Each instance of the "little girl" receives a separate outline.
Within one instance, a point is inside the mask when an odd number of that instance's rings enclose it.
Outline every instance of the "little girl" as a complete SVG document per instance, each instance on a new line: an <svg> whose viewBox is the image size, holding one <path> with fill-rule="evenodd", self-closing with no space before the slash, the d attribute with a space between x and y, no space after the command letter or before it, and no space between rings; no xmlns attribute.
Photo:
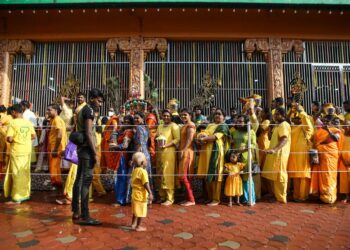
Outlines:
<svg viewBox="0 0 350 250"><path fill-rule="evenodd" d="M224 166L225 166L225 172L228 173L228 176L225 183L225 195L229 197L229 201L228 206L232 208L232 197L236 197L235 201L238 206L241 206L240 201L239 202L240 197L243 193L242 180L240 176L240 172L244 169L245 164L237 161L239 161L239 153L235 151L229 151L226 155L226 162Z"/></svg>
<svg viewBox="0 0 350 250"><path fill-rule="evenodd" d="M141 222L141 219L147 216L147 208L148 194L150 202L154 199L150 188L148 176L146 168L147 168L147 161L145 155L141 152L136 152L132 158L132 164L134 165L134 169L132 173L131 180L132 192L131 196L132 210L133 215L131 228L137 231L146 231L146 228L140 226Z"/></svg>

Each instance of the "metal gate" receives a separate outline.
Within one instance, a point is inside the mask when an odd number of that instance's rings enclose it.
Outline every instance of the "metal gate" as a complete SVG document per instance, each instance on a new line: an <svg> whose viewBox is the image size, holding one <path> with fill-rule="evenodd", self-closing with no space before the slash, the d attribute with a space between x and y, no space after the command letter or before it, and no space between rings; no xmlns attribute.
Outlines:
<svg viewBox="0 0 350 250"><path fill-rule="evenodd" d="M285 91L284 95L287 97L291 95L289 83L293 78L295 72L300 72L301 77L303 78L307 85L307 91L303 94L304 105L307 111L311 112L311 103L313 100L317 100L324 104L330 102L340 107L345 100L349 100L350 96L349 84L350 74L350 42L320 41L310 41L304 43L305 51L303 57L299 59L295 57L295 54L291 52L284 56L283 69L284 73Z"/></svg>
<svg viewBox="0 0 350 250"><path fill-rule="evenodd" d="M120 81L120 92L125 102L128 93L129 73L129 62L126 54L121 53L116 53L116 59L112 61L105 48L105 42L71 43L60 43L35 43L35 51L31 61L27 61L24 55L16 55L12 70L11 88L12 100L15 104L21 100L28 100L33 103L33 111L38 113L41 117L45 114L47 105L51 103L59 94L60 89L69 74L73 73L80 82L80 90L86 92L92 88L101 88L107 95L106 81L111 77L119 77ZM102 114L106 114L108 107L109 99L103 107Z"/></svg>
<svg viewBox="0 0 350 250"><path fill-rule="evenodd" d="M165 59L160 58L159 54L155 52L149 55L145 64L145 71L153 80L159 91L159 106L162 108L166 107L168 100L175 98L179 100L181 107L188 107L191 101L195 96L198 89L206 72L210 72L213 78L221 81L221 85L217 90L214 100L215 105L229 112L229 108L234 106L240 108L239 98L248 96L254 93L262 96L266 96L266 64L262 55L255 53L251 61L247 61L243 48L243 42L215 42L195 41L191 42L175 41L170 41L168 45L168 52Z"/></svg>

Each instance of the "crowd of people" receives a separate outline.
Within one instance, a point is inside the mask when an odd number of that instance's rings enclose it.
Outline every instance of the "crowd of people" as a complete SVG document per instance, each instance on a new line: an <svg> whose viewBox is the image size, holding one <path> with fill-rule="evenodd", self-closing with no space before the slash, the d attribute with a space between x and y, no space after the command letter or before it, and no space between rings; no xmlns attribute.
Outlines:
<svg viewBox="0 0 350 250"><path fill-rule="evenodd" d="M10 107L0 106L0 162L4 177L4 197L10 197L10 204L22 202L30 198L30 180L31 166L35 166L34 172L49 172L52 190L62 190L65 198L56 200L60 204L72 204L72 219L86 225L96 225L101 223L90 217L88 207L92 189L100 196L107 194L100 178L101 173L114 172L114 182L115 206L132 204L133 216L132 228L142 232L141 219L147 215L147 203L152 202L153 198L163 206L171 206L175 202L175 191L186 198L178 203L184 206L192 206L200 202L213 206L220 205L224 196L228 197L228 205L252 205L264 195L271 201L286 203L288 193L292 194L291 199L297 202L306 201L310 195L318 196L322 202L332 204L340 197L343 202L347 202L350 186L350 100L343 103L343 111L330 103L313 102L311 114L306 113L302 105L289 98L286 103L281 97L275 99L269 108L261 108L261 96L255 95L241 99L242 109L232 108L228 117L222 109L212 106L209 115L205 116L201 107L197 106L192 110L185 108L179 110L177 100L171 99L166 110L159 111L149 103L137 102L131 107L122 106L117 112L111 107L107 116L100 116L99 109L103 102L103 93L97 89L91 89L88 102L84 93L79 93L74 101L62 96L60 104L49 104L44 121L39 125L29 102L23 101ZM66 161L64 152L73 142L77 148L78 164ZM195 196L192 183L194 178L201 181L201 191ZM61 171L66 168L70 170L64 184L62 180ZM249 178L251 170L254 177Z"/></svg>

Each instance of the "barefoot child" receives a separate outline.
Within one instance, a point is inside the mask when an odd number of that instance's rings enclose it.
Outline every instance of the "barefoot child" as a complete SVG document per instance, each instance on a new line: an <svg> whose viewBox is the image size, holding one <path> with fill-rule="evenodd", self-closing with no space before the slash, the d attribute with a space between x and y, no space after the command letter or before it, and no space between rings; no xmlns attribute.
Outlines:
<svg viewBox="0 0 350 250"><path fill-rule="evenodd" d="M226 162L224 166L225 166L225 172L228 173L228 176L225 183L225 195L229 197L229 202L228 206L232 207L232 197L235 197L235 201L238 206L240 206L241 205L239 199L240 197L243 193L242 180L240 176L240 171L244 169L245 164L240 162L238 162L239 158L239 153L234 151L229 151L226 155Z"/></svg>
<svg viewBox="0 0 350 250"><path fill-rule="evenodd" d="M150 188L148 176L146 168L147 168L147 161L145 155L141 152L137 152L133 155L132 160L134 167L131 178L132 194L132 209L133 215L131 228L137 231L146 231L146 228L140 226L142 218L146 217L147 213L147 201L148 201L147 197L149 194L149 200L151 201L153 200L153 196Z"/></svg>

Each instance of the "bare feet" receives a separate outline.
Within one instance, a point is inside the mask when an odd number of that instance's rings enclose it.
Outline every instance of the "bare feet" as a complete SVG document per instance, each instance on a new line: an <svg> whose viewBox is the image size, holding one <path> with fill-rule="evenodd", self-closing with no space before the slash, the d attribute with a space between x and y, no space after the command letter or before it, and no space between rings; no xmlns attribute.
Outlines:
<svg viewBox="0 0 350 250"><path fill-rule="evenodd" d="M229 202L228 205L230 207L232 207L232 202Z"/></svg>
<svg viewBox="0 0 350 250"><path fill-rule="evenodd" d="M138 232L143 232L147 230L145 227L139 226L134 229Z"/></svg>
<svg viewBox="0 0 350 250"><path fill-rule="evenodd" d="M106 195L108 193L104 192L100 192L102 193L98 193L97 196L97 197L101 197Z"/></svg>
<svg viewBox="0 0 350 250"><path fill-rule="evenodd" d="M215 202L213 201L209 203L208 202L207 206L215 206L219 205L220 202Z"/></svg>
<svg viewBox="0 0 350 250"><path fill-rule="evenodd" d="M38 173L42 171L41 167L36 167L34 170L35 173Z"/></svg>
<svg viewBox="0 0 350 250"><path fill-rule="evenodd" d="M237 202L236 204L237 206L241 206L243 205L239 202Z"/></svg>
<svg viewBox="0 0 350 250"><path fill-rule="evenodd" d="M160 204L163 206L171 206L172 204L172 202L171 202L167 200L168 201L166 201Z"/></svg>
<svg viewBox="0 0 350 250"><path fill-rule="evenodd" d="M112 206L116 207L120 207L122 205L118 203L113 203Z"/></svg>
<svg viewBox="0 0 350 250"><path fill-rule="evenodd" d="M196 204L195 202L187 201L187 202L180 204L183 206L192 206Z"/></svg>
<svg viewBox="0 0 350 250"><path fill-rule="evenodd" d="M11 201L13 200L7 202L4 204L11 205L18 205L22 203L19 201Z"/></svg>
<svg viewBox="0 0 350 250"><path fill-rule="evenodd" d="M71 203L71 201L65 198L66 199L60 199L62 200L56 199L56 203L60 205L70 205Z"/></svg>

